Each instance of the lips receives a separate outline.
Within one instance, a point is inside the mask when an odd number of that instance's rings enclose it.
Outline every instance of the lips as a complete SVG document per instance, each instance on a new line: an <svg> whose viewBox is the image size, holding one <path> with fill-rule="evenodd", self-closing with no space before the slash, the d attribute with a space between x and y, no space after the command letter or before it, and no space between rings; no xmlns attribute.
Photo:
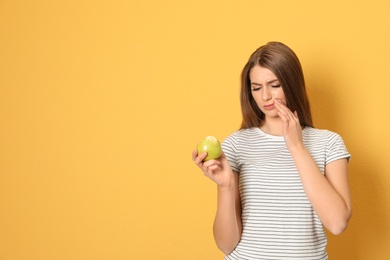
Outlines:
<svg viewBox="0 0 390 260"><path fill-rule="evenodd" d="M274 103L271 104L267 105L265 105L263 106L265 110L270 110L274 109L275 105L274 107Z"/></svg>

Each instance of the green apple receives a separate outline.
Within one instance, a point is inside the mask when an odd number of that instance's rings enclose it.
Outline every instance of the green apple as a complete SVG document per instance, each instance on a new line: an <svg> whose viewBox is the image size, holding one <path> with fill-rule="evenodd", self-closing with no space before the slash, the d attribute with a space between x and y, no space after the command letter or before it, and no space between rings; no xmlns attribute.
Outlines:
<svg viewBox="0 0 390 260"><path fill-rule="evenodd" d="M222 149L220 143L216 137L212 136L208 136L198 144L197 148L198 154L200 154L204 152L207 152L207 157L203 160L206 161L213 159L218 159L220 156L222 152Z"/></svg>

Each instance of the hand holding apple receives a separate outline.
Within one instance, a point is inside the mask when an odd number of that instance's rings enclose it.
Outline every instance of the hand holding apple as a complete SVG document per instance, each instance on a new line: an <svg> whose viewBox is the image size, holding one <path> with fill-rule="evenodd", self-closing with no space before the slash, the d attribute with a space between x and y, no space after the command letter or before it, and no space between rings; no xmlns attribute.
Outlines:
<svg viewBox="0 0 390 260"><path fill-rule="evenodd" d="M221 146L219 142L216 138L211 136L212 137L207 137L202 141L198 145L192 152L192 159L199 168L201 169L205 176L206 176L216 183L219 187L229 187L232 185L234 177L233 171L225 155L222 150ZM205 154L201 154L205 152Z"/></svg>
<svg viewBox="0 0 390 260"><path fill-rule="evenodd" d="M197 147L198 154L200 154L204 152L207 152L207 157L203 160L206 161L213 159L217 159L221 156L222 150L220 143L216 137L212 136L208 136L198 144Z"/></svg>

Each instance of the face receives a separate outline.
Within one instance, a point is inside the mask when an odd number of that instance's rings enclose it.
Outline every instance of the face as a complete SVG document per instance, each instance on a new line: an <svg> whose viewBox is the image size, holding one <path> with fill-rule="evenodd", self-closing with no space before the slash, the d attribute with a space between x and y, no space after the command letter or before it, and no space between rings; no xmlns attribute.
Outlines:
<svg viewBox="0 0 390 260"><path fill-rule="evenodd" d="M279 81L272 71L266 68L256 65L251 70L249 75L251 84L252 94L253 97L261 111L265 114L266 117L277 117L277 111L274 105L274 99L276 98L281 100L286 104L285 96L282 88Z"/></svg>

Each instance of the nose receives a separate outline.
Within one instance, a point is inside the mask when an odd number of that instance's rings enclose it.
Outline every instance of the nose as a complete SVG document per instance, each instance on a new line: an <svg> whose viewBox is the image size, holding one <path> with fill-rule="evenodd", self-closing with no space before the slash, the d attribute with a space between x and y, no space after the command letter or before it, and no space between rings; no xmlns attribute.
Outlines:
<svg viewBox="0 0 390 260"><path fill-rule="evenodd" d="M271 93L270 92L269 88L266 87L264 88L263 89L262 97L264 101L267 101L271 99L272 97Z"/></svg>

